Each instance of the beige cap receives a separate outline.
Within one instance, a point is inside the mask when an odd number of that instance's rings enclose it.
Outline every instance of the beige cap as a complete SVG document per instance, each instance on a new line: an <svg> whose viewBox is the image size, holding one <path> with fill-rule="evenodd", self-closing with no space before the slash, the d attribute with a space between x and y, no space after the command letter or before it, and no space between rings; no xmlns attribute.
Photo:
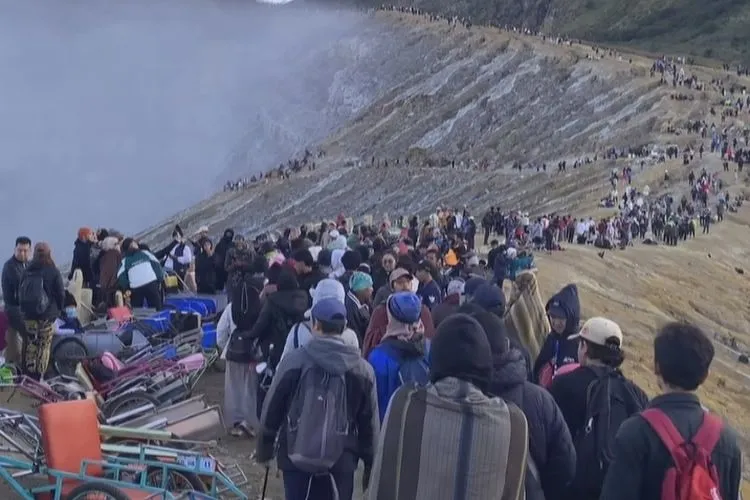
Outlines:
<svg viewBox="0 0 750 500"><path fill-rule="evenodd" d="M623 342L623 335L621 329L618 324L613 321L603 317L593 317L585 322L579 332L580 333L568 338L583 338L592 343L604 346L608 338L615 337L618 339L620 347Z"/></svg>
<svg viewBox="0 0 750 500"><path fill-rule="evenodd" d="M411 280L413 277L411 273L407 270L403 268L396 268L390 273L389 280L391 284L397 280L403 277L407 277Z"/></svg>

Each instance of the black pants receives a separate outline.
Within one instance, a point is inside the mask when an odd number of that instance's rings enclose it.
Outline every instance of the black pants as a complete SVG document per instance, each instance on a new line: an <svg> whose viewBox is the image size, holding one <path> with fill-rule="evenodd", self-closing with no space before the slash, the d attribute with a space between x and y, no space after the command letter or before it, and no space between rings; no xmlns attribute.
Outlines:
<svg viewBox="0 0 750 500"><path fill-rule="evenodd" d="M138 288L131 289L131 307L135 308L146 307L150 307L159 310L163 309L163 299L160 284L158 281L154 281Z"/></svg>
<svg viewBox="0 0 750 500"><path fill-rule="evenodd" d="M334 481L338 492L338 498L341 500L350 500L353 498L354 486L354 471L332 471L330 475L321 475L313 476L307 473L300 471L283 471L283 480L286 500L317 500L330 499L334 498L332 489Z"/></svg>

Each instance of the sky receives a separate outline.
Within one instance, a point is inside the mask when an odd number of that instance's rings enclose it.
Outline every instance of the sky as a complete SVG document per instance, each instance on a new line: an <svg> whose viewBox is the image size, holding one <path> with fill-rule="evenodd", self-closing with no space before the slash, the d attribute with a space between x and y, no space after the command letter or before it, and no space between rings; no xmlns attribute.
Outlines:
<svg viewBox="0 0 750 500"><path fill-rule="evenodd" d="M212 194L226 180L267 169L319 140L356 113L375 92L373 81L357 80L363 54L373 50L377 30L365 14L320 7L298 1L282 5L235 0L134 0L126 2L103 2L96 0L0 0L0 208L0 246L10 256L16 235L50 242L59 265L69 260L78 227L114 227L126 233L136 233Z"/></svg>

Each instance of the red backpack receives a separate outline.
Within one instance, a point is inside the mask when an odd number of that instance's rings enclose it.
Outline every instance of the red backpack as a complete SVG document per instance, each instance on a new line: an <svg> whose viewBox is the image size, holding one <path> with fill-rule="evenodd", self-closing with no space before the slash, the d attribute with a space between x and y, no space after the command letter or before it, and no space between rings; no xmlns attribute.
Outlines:
<svg viewBox="0 0 750 500"><path fill-rule="evenodd" d="M661 500L722 500L720 492L717 469L711 460L711 454L719 439L723 424L720 418L707 412L705 413L703 422L690 442L686 442L667 415L660 410L651 408L640 413L654 430L670 453L675 465L668 469L663 481Z"/></svg>

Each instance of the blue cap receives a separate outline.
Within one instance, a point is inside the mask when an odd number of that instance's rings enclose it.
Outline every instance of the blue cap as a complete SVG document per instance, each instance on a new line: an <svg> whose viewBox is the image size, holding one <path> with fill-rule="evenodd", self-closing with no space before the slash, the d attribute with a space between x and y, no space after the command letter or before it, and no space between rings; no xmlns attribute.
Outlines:
<svg viewBox="0 0 750 500"><path fill-rule="evenodd" d="M422 308L422 303L420 298L415 294L411 292L398 292L391 295L388 300L387 305L389 311L394 320L407 324L412 324L416 323L420 320Z"/></svg>
<svg viewBox="0 0 750 500"><path fill-rule="evenodd" d="M327 298L319 301L312 307L311 314L312 318L321 321L331 323L342 321L345 322L347 317L346 307L342 302L334 298Z"/></svg>

